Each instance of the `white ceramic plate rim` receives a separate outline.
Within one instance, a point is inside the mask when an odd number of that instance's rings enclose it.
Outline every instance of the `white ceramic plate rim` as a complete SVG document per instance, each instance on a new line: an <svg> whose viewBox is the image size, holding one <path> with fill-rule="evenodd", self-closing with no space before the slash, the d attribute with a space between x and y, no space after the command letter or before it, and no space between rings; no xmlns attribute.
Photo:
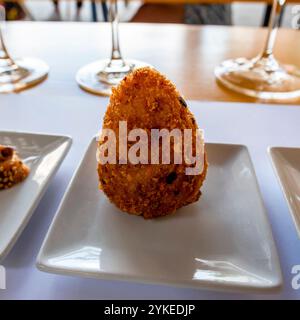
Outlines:
<svg viewBox="0 0 300 320"><path fill-rule="evenodd" d="M268 149L268 153L271 160L272 165L273 169L274 172L283 194L286 201L288 205L289 211L293 221L299 238L300 238L300 224L298 220L294 211L294 209L291 204L288 197L285 185L283 183L282 179L280 178L278 170L273 158L274 156L273 154L274 150L279 149L292 149L296 150L296 149L300 151L300 147L289 147L273 146L269 146Z"/></svg>
<svg viewBox="0 0 300 320"><path fill-rule="evenodd" d="M44 194L47 189L49 183L50 183L51 179L55 174L59 168L65 157L69 151L71 147L72 143L72 137L67 135L47 134L49 133L32 132L16 131L0 130L0 133L7 134L17 134L32 135L48 137L65 138L68 143L67 146L59 160L58 160L56 165L49 173L46 179L45 179L37 197L34 200L31 205L31 206L22 222L21 222L19 227L16 231L4 250L0 254L0 261L4 260L4 259L10 251L27 225L35 210Z"/></svg>
<svg viewBox="0 0 300 320"><path fill-rule="evenodd" d="M223 287L220 283L213 283L209 281L202 281L199 283L184 281L169 282L150 278L139 277L127 275L117 274L106 272L92 272L76 270L71 270L65 267L59 267L49 266L44 257L44 248L54 228L57 218L62 212L62 207L70 192L79 171L84 164L84 159L92 143L94 143L95 137L94 137L86 149L81 159L79 164L74 173L50 226L43 242L37 258L36 265L40 271L62 275L88 277L97 279L119 281L133 281L138 283L164 285L188 288L205 289L209 290L242 292L276 293L282 289L283 279L275 241L272 232L270 241L273 241L274 245L274 263L279 271L276 279L269 285L265 283L264 285L248 285L246 286L240 283L230 284L226 283ZM267 228L271 228L258 183L251 157L247 146L239 144L215 143L211 142L207 144L215 144L245 148L249 156L249 164L251 167L253 173L253 178L258 192L258 196L263 208L263 213L268 224Z"/></svg>

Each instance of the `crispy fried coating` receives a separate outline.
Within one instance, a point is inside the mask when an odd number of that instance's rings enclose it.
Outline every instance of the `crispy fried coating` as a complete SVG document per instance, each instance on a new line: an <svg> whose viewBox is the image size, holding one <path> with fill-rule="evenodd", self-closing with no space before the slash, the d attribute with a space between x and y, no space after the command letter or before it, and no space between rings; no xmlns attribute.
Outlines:
<svg viewBox="0 0 300 320"><path fill-rule="evenodd" d="M147 219L171 214L181 207L194 202L198 200L201 194L200 189L205 179L208 166L205 153L204 169L197 175L186 175L185 169L189 166L184 162L180 164L144 164L102 164L98 163L99 186L111 201L120 209L131 214L140 215ZM185 101L180 95L173 84L157 71L149 67L137 69L130 74L113 90L104 119L103 128L113 129L117 138L119 134L119 121L127 121L128 133L131 129L138 128L147 130L149 139L150 140L150 129L190 129L194 131L198 128L195 119L189 110ZM171 154L173 154L173 145L171 145ZM118 154L118 140L117 142L117 156ZM100 140L99 145L104 142Z"/></svg>
<svg viewBox="0 0 300 320"><path fill-rule="evenodd" d="M30 171L29 169L20 159L13 148L1 145L0 146L0 190L5 189L11 188L16 184L22 182L28 175Z"/></svg>

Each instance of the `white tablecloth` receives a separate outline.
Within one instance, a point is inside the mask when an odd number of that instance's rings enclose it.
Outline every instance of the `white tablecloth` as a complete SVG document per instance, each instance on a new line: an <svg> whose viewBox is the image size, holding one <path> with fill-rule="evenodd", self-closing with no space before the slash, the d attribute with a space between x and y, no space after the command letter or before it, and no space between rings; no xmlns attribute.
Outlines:
<svg viewBox="0 0 300 320"><path fill-rule="evenodd" d="M246 144L253 160L264 201L272 227L280 258L285 283L282 291L278 294L264 295L225 293L192 289L114 281L106 281L43 273L35 268L35 260L43 240L65 190L92 136L99 130L107 103L107 99L90 95L80 90L74 82L48 81L43 84L20 94L0 96L0 130L12 130L72 135L73 139L73 146L50 185L28 225L7 258L2 262L7 272L7 290L0 290L0 299L135 299L161 299L260 298L300 298L300 290L293 290L291 284L292 275L291 270L294 265L300 265L300 243L285 200L273 171L267 152L267 146L300 146L300 106L281 106L246 104L195 102L188 103L196 116L199 124L205 130L206 142L216 142Z"/></svg>

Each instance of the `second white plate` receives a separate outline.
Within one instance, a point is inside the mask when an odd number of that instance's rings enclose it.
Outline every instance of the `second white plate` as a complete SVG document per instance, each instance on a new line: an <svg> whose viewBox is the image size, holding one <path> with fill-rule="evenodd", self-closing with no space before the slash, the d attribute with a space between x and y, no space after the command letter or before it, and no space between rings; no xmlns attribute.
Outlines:
<svg viewBox="0 0 300 320"><path fill-rule="evenodd" d="M153 220L147 220L121 212L107 200L103 193L98 190L98 179L96 169L96 142L93 140L70 184L47 235L37 259L37 267L43 271L72 275L89 276L104 279L115 279L159 283L200 288L261 291L273 291L279 288L282 282L280 266L270 227L258 187L252 164L246 147L237 145L207 144L208 159L210 164L207 178L204 184L203 194L198 202L183 208L173 215Z"/></svg>
<svg viewBox="0 0 300 320"><path fill-rule="evenodd" d="M0 191L0 260L6 256L27 224L34 210L46 189L51 178L59 167L70 147L72 141L71 137L32 133L12 132L0 131L0 144L9 145L15 147L22 160L30 167L30 175L21 183L10 189Z"/></svg>
<svg viewBox="0 0 300 320"><path fill-rule="evenodd" d="M275 147L271 147L269 151L271 157L275 172L281 185L284 194L289 206L299 237L300 237L300 148Z"/></svg>

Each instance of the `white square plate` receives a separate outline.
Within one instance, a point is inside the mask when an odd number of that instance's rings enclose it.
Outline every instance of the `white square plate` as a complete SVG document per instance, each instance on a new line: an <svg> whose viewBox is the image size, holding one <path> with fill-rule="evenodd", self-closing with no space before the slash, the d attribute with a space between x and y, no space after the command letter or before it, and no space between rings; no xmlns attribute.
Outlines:
<svg viewBox="0 0 300 320"><path fill-rule="evenodd" d="M30 168L30 173L26 180L10 189L0 191L0 260L5 257L16 241L27 224L34 210L38 204L51 178L55 173L70 148L72 139L70 137L29 133L13 132L6 132L0 131L0 144L9 145L15 147L20 157Z"/></svg>
<svg viewBox="0 0 300 320"><path fill-rule="evenodd" d="M207 178L204 185L203 194L198 202L183 208L171 216L150 220L120 212L98 189L98 179L96 169L96 142L93 140L70 184L47 235L37 259L37 267L43 271L63 274L87 276L105 279L114 279L167 284L200 288L200 287L235 290L270 291L280 288L282 281L280 266L270 227L258 187L252 164L246 147L237 145L207 144L208 159L210 164Z"/></svg>
<svg viewBox="0 0 300 320"><path fill-rule="evenodd" d="M274 169L279 181L286 199L296 227L299 236L300 238L300 148L274 147L269 148L269 153L271 157Z"/></svg>

